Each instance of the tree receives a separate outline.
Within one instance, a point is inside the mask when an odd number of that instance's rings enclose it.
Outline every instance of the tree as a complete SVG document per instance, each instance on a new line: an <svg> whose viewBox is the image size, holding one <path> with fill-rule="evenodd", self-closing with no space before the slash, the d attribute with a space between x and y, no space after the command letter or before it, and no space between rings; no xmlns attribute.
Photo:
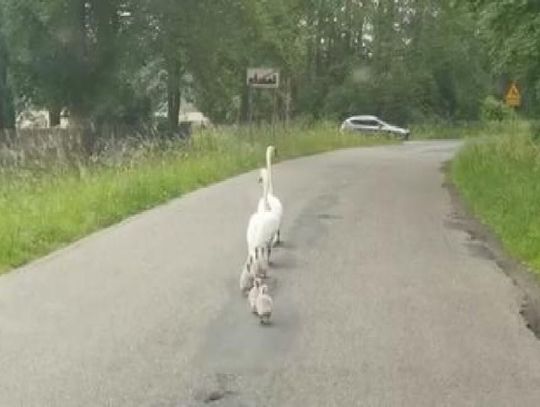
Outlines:
<svg viewBox="0 0 540 407"><path fill-rule="evenodd" d="M311 12L316 16L310 19L315 22L313 48L320 48L312 52L311 64L315 85L310 88L319 90L315 97L311 96L308 100L318 99L317 105L307 104L307 111L321 111L325 114L343 116L360 112L376 114L397 122L404 122L435 117L446 119L470 119L478 116L478 106L488 86L488 80L482 43L475 33L476 25L466 9L451 3L432 0L382 0L375 2L359 2L353 1L325 2L320 11Z"/></svg>
<svg viewBox="0 0 540 407"><path fill-rule="evenodd" d="M9 60L9 55L2 29L4 25L2 11L0 8L0 129L7 128L14 128L15 124L15 114L12 91L8 80Z"/></svg>
<svg viewBox="0 0 540 407"><path fill-rule="evenodd" d="M524 90L526 109L530 112L536 114L540 113L540 10L540 3L535 0L509 1L501 0L490 1L481 0L468 0L467 2L476 13L481 28L485 32L484 36L488 44L494 73L501 79L502 84L498 88L499 97L502 97L510 79L517 80Z"/></svg>
<svg viewBox="0 0 540 407"><path fill-rule="evenodd" d="M10 22L6 30L13 53L13 64L16 71L18 91L35 104L47 106L51 111L59 113L61 107L67 106L74 121L84 123L91 119L105 98L114 98L115 94L111 92L111 86L117 83L119 68L117 64L120 48L117 40L122 29L122 23L119 13L119 0L52 0L45 2L37 0L4 0L6 17Z"/></svg>
<svg viewBox="0 0 540 407"><path fill-rule="evenodd" d="M483 13L475 15L464 4L465 0L283 0L263 1L241 0L0 0L0 7L5 16L2 32L9 47L9 74L4 76L19 100L48 107L56 119L61 107L68 107L74 119L83 125L109 123L133 124L150 121L150 113L166 103L169 130L176 133L181 99L191 99L215 121L230 122L247 118L248 95L245 76L248 66L271 66L281 69L281 86L275 100L266 92L257 93L258 105L266 118L276 101L284 118L294 114L334 118L355 113L374 113L396 122L438 119L453 120L478 118L480 101L489 93L492 72L500 74L510 72L528 83L528 88L540 87L539 44L535 1L524 0L514 7L507 6L517 2L470 0ZM502 62L495 72L487 62L487 49ZM502 18L522 28L509 32L500 22ZM499 42L506 44L501 51L495 48Z"/></svg>

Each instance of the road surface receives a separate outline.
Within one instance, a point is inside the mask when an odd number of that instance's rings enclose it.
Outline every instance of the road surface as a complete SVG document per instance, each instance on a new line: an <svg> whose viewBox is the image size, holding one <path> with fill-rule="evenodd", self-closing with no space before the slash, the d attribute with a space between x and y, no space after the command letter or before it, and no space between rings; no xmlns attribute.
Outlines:
<svg viewBox="0 0 540 407"><path fill-rule="evenodd" d="M89 237L46 258L0 278L0 406L278 406L540 406L540 343L526 327L519 313L523 295L493 261L472 248L468 233L452 226L454 211L440 168L455 153L459 143L438 141L340 151L282 163L275 168L275 185L287 211L283 229L284 248L276 249L270 287L275 303L274 325L261 328L238 291L238 275L246 253L245 228L259 196L255 173L246 174L196 192Z"/></svg>

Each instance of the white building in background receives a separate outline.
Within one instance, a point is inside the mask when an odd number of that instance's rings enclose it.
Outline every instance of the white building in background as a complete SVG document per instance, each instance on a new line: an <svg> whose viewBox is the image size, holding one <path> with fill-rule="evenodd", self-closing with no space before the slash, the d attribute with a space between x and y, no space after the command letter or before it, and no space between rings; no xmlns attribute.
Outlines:
<svg viewBox="0 0 540 407"><path fill-rule="evenodd" d="M34 110L26 109L18 114L16 118L16 127L22 129L26 129L49 128L49 112L46 110Z"/></svg>
<svg viewBox="0 0 540 407"><path fill-rule="evenodd" d="M179 123L190 123L195 128L208 127L212 125L210 119L197 109L194 104L187 102L183 98L181 101L179 113ZM167 118L167 104L164 102L154 114L154 117L159 118Z"/></svg>
<svg viewBox="0 0 540 407"><path fill-rule="evenodd" d="M49 115L49 111L45 109L25 109L16 116L16 127L20 129L44 129L50 127ZM182 100L179 113L179 123L190 123L195 128L205 128L211 126L211 121L191 103ZM60 128L67 128L69 125L69 118L66 108L61 112L60 121ZM167 118L167 104L163 103L160 107L153 115L157 118Z"/></svg>
<svg viewBox="0 0 540 407"><path fill-rule="evenodd" d="M25 109L18 114L16 118L16 127L20 129L42 129L50 127L49 114L49 110L41 110ZM60 128L67 128L69 124L69 121L65 110L63 110L60 116Z"/></svg>
<svg viewBox="0 0 540 407"><path fill-rule="evenodd" d="M201 112L197 111L191 112L179 113L179 123L185 122L190 122L193 126L197 127L208 128L211 124L210 120Z"/></svg>

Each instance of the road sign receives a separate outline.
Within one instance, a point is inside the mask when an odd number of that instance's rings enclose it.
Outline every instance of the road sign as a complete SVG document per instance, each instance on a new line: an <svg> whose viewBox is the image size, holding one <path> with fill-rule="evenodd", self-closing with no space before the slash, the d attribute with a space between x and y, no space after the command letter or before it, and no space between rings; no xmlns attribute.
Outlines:
<svg viewBox="0 0 540 407"><path fill-rule="evenodd" d="M508 106L513 107L519 107L521 104L521 95L517 86L515 82L512 82L505 96L505 101Z"/></svg>
<svg viewBox="0 0 540 407"><path fill-rule="evenodd" d="M271 68L247 68L247 82L248 86L255 88L279 88L279 71L275 69Z"/></svg>

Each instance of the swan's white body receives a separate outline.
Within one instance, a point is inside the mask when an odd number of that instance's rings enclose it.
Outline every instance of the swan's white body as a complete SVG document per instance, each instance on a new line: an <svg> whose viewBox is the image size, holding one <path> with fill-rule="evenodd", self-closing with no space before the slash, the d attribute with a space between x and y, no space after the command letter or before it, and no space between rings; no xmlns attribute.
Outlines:
<svg viewBox="0 0 540 407"><path fill-rule="evenodd" d="M259 317L261 323L269 323L270 318L272 313L273 305L273 300L267 292L268 288L266 285L261 285L259 288L259 293L256 300L256 310Z"/></svg>
<svg viewBox="0 0 540 407"><path fill-rule="evenodd" d="M250 218L246 235L249 253L253 253L256 248L268 248L272 242L279 229L279 218L273 213L269 211L261 212L262 213L256 212Z"/></svg>
<svg viewBox="0 0 540 407"><path fill-rule="evenodd" d="M258 211L251 215L246 233L246 237L248 248L248 254L252 254L256 248L269 248L277 234L279 230L280 220L279 215L270 210L268 199L268 183L263 183L263 195L261 199L263 200L263 211Z"/></svg>
<svg viewBox="0 0 540 407"><path fill-rule="evenodd" d="M257 278L254 280L254 284L253 286L249 292L248 296L248 300L251 311L251 312L256 314L257 312L256 304L259 293L259 288L261 284L261 280Z"/></svg>
<svg viewBox="0 0 540 407"><path fill-rule="evenodd" d="M272 146L268 146L266 152L266 169L261 169L260 176L264 189L265 185L267 189L267 199L268 205L266 205L263 196L259 201L257 210L259 213L268 210L275 214L279 221L278 231L273 240L273 244L279 243L279 227L280 229L283 213L283 207L281 201L274 195L272 173L272 156L276 149Z"/></svg>

